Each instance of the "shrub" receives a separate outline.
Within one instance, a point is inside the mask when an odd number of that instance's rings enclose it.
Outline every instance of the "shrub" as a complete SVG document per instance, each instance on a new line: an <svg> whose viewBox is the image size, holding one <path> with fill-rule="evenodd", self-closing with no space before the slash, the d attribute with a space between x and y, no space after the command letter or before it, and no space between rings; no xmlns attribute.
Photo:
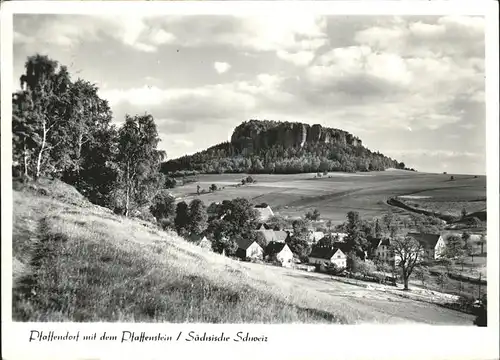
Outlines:
<svg viewBox="0 0 500 360"><path fill-rule="evenodd" d="M218 189L216 185L217 184L211 184L209 188L210 191L216 191Z"/></svg>
<svg viewBox="0 0 500 360"><path fill-rule="evenodd" d="M173 178L167 177L165 180L165 188L169 189L171 188L175 188L175 187L177 183L175 179Z"/></svg>
<svg viewBox="0 0 500 360"><path fill-rule="evenodd" d="M149 209L152 215L159 221L162 219L167 218L171 216L175 213L175 198L166 191L160 191L154 198L151 205Z"/></svg>

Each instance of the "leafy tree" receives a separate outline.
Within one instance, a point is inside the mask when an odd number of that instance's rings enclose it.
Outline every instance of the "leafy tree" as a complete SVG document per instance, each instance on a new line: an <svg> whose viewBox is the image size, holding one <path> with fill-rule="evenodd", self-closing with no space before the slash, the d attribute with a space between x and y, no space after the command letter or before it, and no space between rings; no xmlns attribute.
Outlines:
<svg viewBox="0 0 500 360"><path fill-rule="evenodd" d="M132 117L126 114L125 124L118 130L118 149L117 162L121 171L120 185L124 190L125 195L124 206L124 215L127 216L133 203L137 204L145 201L144 196L145 192L142 186L147 182L154 178L158 173L159 164L163 160L165 153L157 150L157 145L160 140L157 131L152 115L145 115ZM157 181L151 181L152 188L158 187Z"/></svg>
<svg viewBox="0 0 500 360"><path fill-rule="evenodd" d="M428 280L430 276L430 272L429 269L425 266L419 266L415 268L415 277L422 282L422 286L426 286L425 285L426 280Z"/></svg>
<svg viewBox="0 0 500 360"><path fill-rule="evenodd" d="M309 220L316 221L320 219L320 213L318 209L314 209L311 213L311 211L309 211L305 214L305 218Z"/></svg>
<svg viewBox="0 0 500 360"><path fill-rule="evenodd" d="M293 231L293 235L287 239L287 243L291 251L302 261L306 261L311 249L308 241L309 233L309 223L305 220L301 219L297 219L292 223Z"/></svg>
<svg viewBox="0 0 500 360"><path fill-rule="evenodd" d="M174 222L176 231L180 235L187 235L189 227L189 209L188 204L184 201L177 203L176 210L176 214Z"/></svg>
<svg viewBox="0 0 500 360"><path fill-rule="evenodd" d="M465 207L464 207L461 212L462 219L466 218L467 214L467 211Z"/></svg>
<svg viewBox="0 0 500 360"><path fill-rule="evenodd" d="M360 261L358 265L358 271L362 274L365 279L376 271L376 267L374 263L368 260L366 261Z"/></svg>
<svg viewBox="0 0 500 360"><path fill-rule="evenodd" d="M165 182L165 188L169 189L174 188L177 184L176 180L175 179L170 177L166 177Z"/></svg>
<svg viewBox="0 0 500 360"><path fill-rule="evenodd" d="M326 228L328 232L332 232L333 228L333 224L332 220L328 220L326 223Z"/></svg>
<svg viewBox="0 0 500 360"><path fill-rule="evenodd" d="M199 199L193 199L189 205L189 216L188 229L190 233L196 234L200 234L207 228L207 224L208 216L206 207L203 202Z"/></svg>
<svg viewBox="0 0 500 360"><path fill-rule="evenodd" d="M170 195L166 190L161 190L153 199L152 204L149 209L151 213L157 220L159 223L163 219L167 219L172 217L175 212L175 198Z"/></svg>
<svg viewBox="0 0 500 360"><path fill-rule="evenodd" d="M394 213L393 215L392 211L389 211L389 212L383 215L382 220L384 227L385 231L390 232L390 231L393 226L395 218Z"/></svg>
<svg viewBox="0 0 500 360"><path fill-rule="evenodd" d="M447 273L444 271L439 271L436 279L436 283L441 286L440 287L441 291L443 291L445 285L449 282L449 278Z"/></svg>
<svg viewBox="0 0 500 360"><path fill-rule="evenodd" d="M474 260L475 250L473 245L470 240L465 242L464 249L466 255L471 257L471 261L473 262Z"/></svg>
<svg viewBox="0 0 500 360"><path fill-rule="evenodd" d="M421 254L423 250L422 245L418 241L411 237L407 236L398 236L392 240L392 248L394 251L397 264L401 269L404 285L404 289L408 291L408 281L412 273L415 268L419 263L421 259Z"/></svg>
<svg viewBox="0 0 500 360"><path fill-rule="evenodd" d="M484 253L484 246L486 243L486 238L484 234L482 234L480 238L480 240L478 240L478 244L481 246L481 255L485 254Z"/></svg>
<svg viewBox="0 0 500 360"><path fill-rule="evenodd" d="M374 234L376 238L380 238L382 235L382 230L379 221L378 217L376 220L374 231Z"/></svg>
<svg viewBox="0 0 500 360"><path fill-rule="evenodd" d="M311 248L308 242L308 241L301 237L294 234L293 236L288 239L287 244L292 252L303 262L307 261L307 259L311 251Z"/></svg>
<svg viewBox="0 0 500 360"><path fill-rule="evenodd" d="M225 252L226 256L231 256L235 254L238 248L238 246L234 240L233 229L231 229L230 223L223 220L218 219L213 221L209 225L209 230L213 235L212 247L213 251L217 253L221 253Z"/></svg>
<svg viewBox="0 0 500 360"><path fill-rule="evenodd" d="M201 186L199 185L197 185L197 194L200 195Z"/></svg>
<svg viewBox="0 0 500 360"><path fill-rule="evenodd" d="M71 81L66 66L59 66L58 62L38 54L27 58L25 65L25 73L20 78L22 91L14 95L13 107L13 149L16 153L14 158L22 158L26 174L32 173L36 179L43 175L54 171L53 164L56 160L52 155L58 146L66 141L67 130L68 96L68 91Z"/></svg>
<svg viewBox="0 0 500 360"><path fill-rule="evenodd" d="M364 259L365 255L364 251L367 247L366 238L365 238L361 228L361 220L358 212L350 211L347 215L347 221L346 228L347 236L345 237L346 247L347 251L354 251L359 258Z"/></svg>
<svg viewBox="0 0 500 360"><path fill-rule="evenodd" d="M212 192L217 190L217 188L216 184L212 184L211 186L210 184L209 190L212 191Z"/></svg>
<svg viewBox="0 0 500 360"><path fill-rule="evenodd" d="M357 273L361 271L363 267L363 260L359 257L358 257L354 251L349 251L351 252L348 252L346 261L347 269L353 273Z"/></svg>
<svg viewBox="0 0 500 360"><path fill-rule="evenodd" d="M257 231L253 231L249 233L248 236L251 240L255 241L264 249L267 247L268 243L268 242L264 235L260 232Z"/></svg>
<svg viewBox="0 0 500 360"><path fill-rule="evenodd" d="M465 246L464 240L460 236L456 235L451 235L447 237L446 244L445 248L441 255L451 260L455 260L463 257L465 254L464 246Z"/></svg>
<svg viewBox="0 0 500 360"><path fill-rule="evenodd" d="M282 230L286 228L290 225L288 221L284 218L281 216L277 215L273 215L266 221L267 225L271 227L274 230Z"/></svg>

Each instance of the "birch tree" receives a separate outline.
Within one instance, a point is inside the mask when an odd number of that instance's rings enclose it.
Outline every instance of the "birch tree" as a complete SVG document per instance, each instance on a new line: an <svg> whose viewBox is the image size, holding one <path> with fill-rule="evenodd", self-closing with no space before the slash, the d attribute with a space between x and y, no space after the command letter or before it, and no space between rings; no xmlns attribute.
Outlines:
<svg viewBox="0 0 500 360"><path fill-rule="evenodd" d="M132 204L141 203L146 192L141 187L152 177L159 174L159 168L161 162L165 156L164 152L157 150L157 146L160 141L152 115L132 116L126 115L125 124L118 130L118 147L117 162L121 172L121 186L124 191L124 215L128 216Z"/></svg>

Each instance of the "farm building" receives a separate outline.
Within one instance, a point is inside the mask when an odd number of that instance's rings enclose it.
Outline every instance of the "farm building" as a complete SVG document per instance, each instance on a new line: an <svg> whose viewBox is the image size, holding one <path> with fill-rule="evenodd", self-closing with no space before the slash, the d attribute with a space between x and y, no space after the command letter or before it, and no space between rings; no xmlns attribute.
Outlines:
<svg viewBox="0 0 500 360"><path fill-rule="evenodd" d="M236 252L236 256L242 259L250 258L257 259L262 259L264 251L261 246L254 241L247 238L238 238L236 242L238 246L238 248Z"/></svg>
<svg viewBox="0 0 500 360"><path fill-rule="evenodd" d="M337 266L341 268L346 268L346 262L347 258L344 252L337 246L330 247L332 248L324 247L314 247L309 257L309 264L322 265L325 263L335 264Z"/></svg>
<svg viewBox="0 0 500 360"><path fill-rule="evenodd" d="M372 238L368 240L373 248L371 250L371 257L376 258L388 264L394 264L395 260L395 256L394 252L391 248L390 238Z"/></svg>
<svg viewBox="0 0 500 360"><path fill-rule="evenodd" d="M330 233L331 236L338 241L343 242L347 234L345 233L333 232L335 233Z"/></svg>
<svg viewBox="0 0 500 360"><path fill-rule="evenodd" d="M265 223L259 223L257 226L257 230L270 230L271 228L270 226Z"/></svg>
<svg viewBox="0 0 500 360"><path fill-rule="evenodd" d="M271 217L275 215L270 207L270 206L263 207L262 205L256 205L255 208L255 210L257 210L259 216L259 220L262 222L268 221L267 220Z"/></svg>
<svg viewBox="0 0 500 360"><path fill-rule="evenodd" d="M270 242L267 246L265 250L265 257L271 260L277 260L284 267L291 267L293 264L293 254L288 245L283 242Z"/></svg>
<svg viewBox="0 0 500 360"><path fill-rule="evenodd" d="M325 237L325 236L324 232L318 231L314 231L310 230L309 233L309 241L313 243L315 243L319 241L320 240Z"/></svg>
<svg viewBox="0 0 500 360"><path fill-rule="evenodd" d="M289 236L289 233L285 231L267 230L256 230L259 232L264 235L265 238L268 243L271 242L276 242L285 243Z"/></svg>
<svg viewBox="0 0 500 360"><path fill-rule="evenodd" d="M210 249L212 248L212 244L211 242L206 236L202 235L195 234L191 234L188 238L190 242L192 242L203 248Z"/></svg>
<svg viewBox="0 0 500 360"><path fill-rule="evenodd" d="M445 247L445 242L443 238L440 234L413 233L408 233L407 235L415 239L421 244L424 249L424 258L427 260L434 260L440 257L441 254Z"/></svg>

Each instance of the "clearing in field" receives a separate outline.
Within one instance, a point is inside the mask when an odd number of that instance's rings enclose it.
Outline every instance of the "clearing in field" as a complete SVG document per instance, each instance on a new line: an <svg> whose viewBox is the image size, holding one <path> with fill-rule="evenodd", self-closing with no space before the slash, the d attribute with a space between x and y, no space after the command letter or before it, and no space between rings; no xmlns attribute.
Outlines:
<svg viewBox="0 0 500 360"><path fill-rule="evenodd" d="M242 174L198 175L198 181L171 190L178 200L190 201L194 198L200 198L207 204L237 197L244 197L256 203L268 203L276 213L293 217L302 215L310 209L316 208L320 211L322 219L329 219L339 224L344 221L348 211L358 211L362 217L372 217L379 216L391 210L397 212L402 211L387 204L387 198L399 197L417 204L427 204L428 210L459 215L464 207L470 212L481 211L486 208L486 176L457 175L454 180L450 182L450 176L442 174L430 174L399 170L390 171L353 174L333 173L317 178L315 174L273 175L250 175L257 181L255 184L241 185L241 180L248 175ZM213 183L220 189L209 193L208 188ZM197 185L206 190L204 194L197 195Z"/></svg>

